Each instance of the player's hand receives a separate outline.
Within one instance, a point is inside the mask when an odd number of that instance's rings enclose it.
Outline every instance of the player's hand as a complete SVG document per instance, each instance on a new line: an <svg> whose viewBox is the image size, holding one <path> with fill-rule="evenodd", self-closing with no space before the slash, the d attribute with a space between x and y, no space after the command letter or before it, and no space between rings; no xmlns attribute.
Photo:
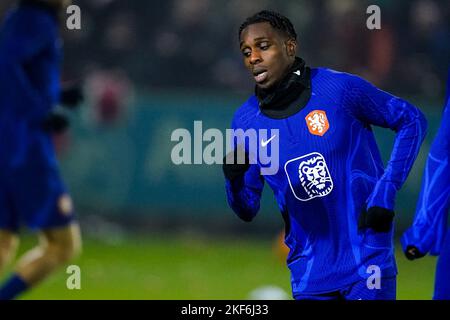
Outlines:
<svg viewBox="0 0 450 320"><path fill-rule="evenodd" d="M80 103L84 100L84 97L82 88L78 85L73 85L63 88L61 91L60 103L65 107L69 109L74 109L78 107Z"/></svg>
<svg viewBox="0 0 450 320"><path fill-rule="evenodd" d="M51 112L45 119L43 123L43 128L46 132L55 133L61 133L67 130L69 126L69 121L67 117L59 113L53 112Z"/></svg>
<svg viewBox="0 0 450 320"><path fill-rule="evenodd" d="M234 151L229 152L223 159L223 164L222 166L225 177L229 180L232 181L239 177L243 176L250 167L249 155L246 151L239 147ZM238 163L238 158L239 153L244 155L244 163Z"/></svg>
<svg viewBox="0 0 450 320"><path fill-rule="evenodd" d="M365 207L360 215L359 222L359 229L370 228L377 232L387 232L391 229L394 216L394 211L390 210L380 207L375 206L366 210Z"/></svg>
<svg viewBox="0 0 450 320"><path fill-rule="evenodd" d="M425 256L425 254L421 253L418 249L418 248L412 245L408 245L405 252L405 255L408 260L413 260L421 258Z"/></svg>

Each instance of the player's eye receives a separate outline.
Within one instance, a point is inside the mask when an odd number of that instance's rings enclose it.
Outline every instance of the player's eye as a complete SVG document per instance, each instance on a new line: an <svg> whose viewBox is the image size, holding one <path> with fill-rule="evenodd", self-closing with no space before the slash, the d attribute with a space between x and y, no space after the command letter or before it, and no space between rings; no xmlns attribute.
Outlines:
<svg viewBox="0 0 450 320"><path fill-rule="evenodd" d="M259 48L262 50L267 50L270 46L270 44L269 43L264 41L265 42L261 42L259 45Z"/></svg>
<svg viewBox="0 0 450 320"><path fill-rule="evenodd" d="M249 57L251 54L251 50L247 48L247 49L242 50L242 54L246 57Z"/></svg>

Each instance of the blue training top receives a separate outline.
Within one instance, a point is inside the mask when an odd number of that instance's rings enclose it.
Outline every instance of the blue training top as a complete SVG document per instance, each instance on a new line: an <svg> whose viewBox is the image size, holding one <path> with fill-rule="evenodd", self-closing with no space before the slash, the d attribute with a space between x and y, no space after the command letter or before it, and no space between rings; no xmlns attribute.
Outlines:
<svg viewBox="0 0 450 320"><path fill-rule="evenodd" d="M271 187L286 224L286 243L290 249L287 261L290 270L293 293L315 293L333 291L372 275L369 266L376 265L380 267L383 276L393 276L397 273L393 248L393 231L385 233L375 233L371 229L360 231L357 226L358 218L363 208L375 206L394 209L395 195L405 181L416 157L426 133L426 121L422 113L410 103L380 90L359 77L323 68L311 69L312 96L306 106L295 114L283 119L270 118L260 111L257 98L253 96L236 111L232 125L233 129L279 129L279 166L277 174L261 176L260 169L267 166L260 162L251 165L243 178L226 182L227 199L232 209L244 220L250 220L258 213L264 181ZM394 147L388 165L384 166L370 125L389 128L397 132ZM270 148L274 139L269 143L264 141L257 148Z"/></svg>

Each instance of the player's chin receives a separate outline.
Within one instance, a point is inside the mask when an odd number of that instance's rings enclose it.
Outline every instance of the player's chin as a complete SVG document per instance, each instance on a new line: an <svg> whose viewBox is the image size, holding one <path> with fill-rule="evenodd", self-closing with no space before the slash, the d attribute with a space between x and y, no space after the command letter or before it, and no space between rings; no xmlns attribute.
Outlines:
<svg viewBox="0 0 450 320"><path fill-rule="evenodd" d="M267 79L266 81L258 83L257 81L256 86L260 89L267 90L273 87L273 85L272 81L269 80L271 79Z"/></svg>

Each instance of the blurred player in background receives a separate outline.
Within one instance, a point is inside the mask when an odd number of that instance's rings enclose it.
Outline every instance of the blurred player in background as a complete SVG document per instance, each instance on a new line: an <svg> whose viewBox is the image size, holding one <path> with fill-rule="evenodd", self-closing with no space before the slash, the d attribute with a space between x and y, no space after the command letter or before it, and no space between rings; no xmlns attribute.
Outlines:
<svg viewBox="0 0 450 320"><path fill-rule="evenodd" d="M261 148L272 148L279 140L279 169L274 175L261 175L261 168L268 167L258 159L257 163L248 161L256 158L243 138L238 136L234 151L228 154L223 164L228 202L237 215L245 221L251 221L259 211L261 192L266 181L272 189L286 224L285 241L290 250L287 262L290 272L294 299L332 300L337 299L395 299L397 271L393 247L393 224L395 195L405 181L417 155L426 132L426 120L420 111L406 101L380 90L358 76L322 68L309 68L301 58L297 57L297 36L292 23L285 17L272 11L262 11L248 18L240 27L239 40L244 62L256 82L255 94L235 113L232 124L233 129L268 129L267 137L258 136L257 154L261 154ZM397 132L394 147L388 165L384 166L370 125L389 128ZM279 137L270 132L274 129L279 130ZM238 157L247 160L236 163Z"/></svg>
<svg viewBox="0 0 450 320"><path fill-rule="evenodd" d="M450 69L447 84L447 95L444 106L444 110L442 122L438 132L434 140L429 153L423 177L422 186L415 217L412 227L407 230L402 238L402 244L406 257L411 260L423 257L428 253L439 256L436 269L435 288L433 299L440 300L450 300L450 232L448 226L448 215L450 204Z"/></svg>
<svg viewBox="0 0 450 320"><path fill-rule="evenodd" d="M13 273L0 287L0 299L13 299L45 278L58 267L63 265L79 253L81 246L81 239L79 226L74 217L71 198L60 176L51 134L61 132L67 128L68 122L67 118L54 110L57 104L73 107L79 103L82 97L79 89L75 87L60 90L60 72L61 44L59 36L59 20L69 2L63 0L19 1L16 8L9 12L4 21L0 31L0 158L2 169L0 173L0 270L4 270L5 266L13 259L18 243L18 233L21 222L25 222L29 228L39 232L39 243L37 247L28 252L18 261Z"/></svg>

